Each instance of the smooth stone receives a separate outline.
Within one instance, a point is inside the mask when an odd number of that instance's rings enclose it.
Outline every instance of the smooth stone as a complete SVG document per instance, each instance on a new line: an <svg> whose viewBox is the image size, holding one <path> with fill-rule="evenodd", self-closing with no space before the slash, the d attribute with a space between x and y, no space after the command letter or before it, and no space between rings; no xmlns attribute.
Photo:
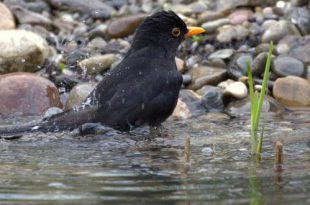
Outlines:
<svg viewBox="0 0 310 205"><path fill-rule="evenodd" d="M142 22L145 19L146 15L144 14L136 14L138 15L125 16L115 20L110 24L108 26L107 31L107 35L111 37L112 38L120 38L125 37L133 33L136 29Z"/></svg>
<svg viewBox="0 0 310 205"><path fill-rule="evenodd" d="M236 53L230 62L228 66L227 71L229 77L234 80L238 80L241 76L246 76L247 74L247 62L249 62L250 66L253 60L253 57L251 53Z"/></svg>
<svg viewBox="0 0 310 205"><path fill-rule="evenodd" d="M81 105L82 102L86 99L96 86L96 83L82 83L73 87L73 88L70 92L66 106L65 105L66 110L72 109L77 106Z"/></svg>
<svg viewBox="0 0 310 205"><path fill-rule="evenodd" d="M37 70L40 65L52 54L52 50L48 45L45 39L36 34L35 33L23 30L7 30L3 31L0 31L0 73L7 73L17 71L26 71L31 72Z"/></svg>
<svg viewBox="0 0 310 205"><path fill-rule="evenodd" d="M191 116L196 116L201 114L205 112L205 110L201 103L202 96L191 90L187 89L181 89L179 96L179 99L186 104L188 109L190 110Z"/></svg>
<svg viewBox="0 0 310 205"><path fill-rule="evenodd" d="M217 87L222 88L224 90L225 89L231 84L235 82L236 82L236 81L229 79L225 80L227 81L223 81L218 84Z"/></svg>
<svg viewBox="0 0 310 205"><path fill-rule="evenodd" d="M251 64L251 70L253 75L260 76L264 73L266 62L268 57L268 53L264 52L259 54L254 58L254 59Z"/></svg>
<svg viewBox="0 0 310 205"><path fill-rule="evenodd" d="M163 8L165 9L163 10L171 10L175 12L176 13L185 15L189 16L191 15L193 11L192 10L188 5L176 3L176 4L165 3L167 4L164 4Z"/></svg>
<svg viewBox="0 0 310 205"><path fill-rule="evenodd" d="M0 30L3 30L14 29L16 25L15 26L15 21L13 15L6 5L0 2Z"/></svg>
<svg viewBox="0 0 310 205"><path fill-rule="evenodd" d="M177 57L175 57L176 67L177 65L177 70L182 73L185 71L185 61Z"/></svg>
<svg viewBox="0 0 310 205"><path fill-rule="evenodd" d="M192 83L187 87L190 89L196 90L200 88L205 85L217 85L218 83L227 79L227 73L226 69L209 67L210 66L199 66L194 68L193 68L189 71L189 75L191 75L192 81Z"/></svg>
<svg viewBox="0 0 310 205"><path fill-rule="evenodd" d="M198 1L194 2L188 5L188 6L192 11L192 13L196 13L197 14L205 12L208 8L207 4L205 3L207 2L201 1Z"/></svg>
<svg viewBox="0 0 310 205"><path fill-rule="evenodd" d="M214 21L209 21L205 23L202 24L202 26L206 31L206 33L213 33L217 31L221 26L226 25L230 23L228 18L220 18L222 19L212 20Z"/></svg>
<svg viewBox="0 0 310 205"><path fill-rule="evenodd" d="M88 48L92 50L101 52L100 51L107 45L107 43L103 38L99 37L97 37L93 38L87 45L87 49Z"/></svg>
<svg viewBox="0 0 310 205"><path fill-rule="evenodd" d="M208 10L198 15L198 22L201 24L205 22L210 22L224 17L225 15L224 13L212 10Z"/></svg>
<svg viewBox="0 0 310 205"><path fill-rule="evenodd" d="M33 24L46 26L50 26L52 23L52 21L48 18L38 13L30 11L20 6L11 6L10 8L13 13L17 19L20 24Z"/></svg>
<svg viewBox="0 0 310 205"><path fill-rule="evenodd" d="M241 82L235 82L227 86L225 90L224 89L224 94L227 96L231 96L237 99L242 99L246 97L247 97L248 93L248 92L247 88L245 84Z"/></svg>
<svg viewBox="0 0 310 205"><path fill-rule="evenodd" d="M183 80L183 84L186 85L190 84L192 80L190 75L183 74L185 75L182 75Z"/></svg>
<svg viewBox="0 0 310 205"><path fill-rule="evenodd" d="M289 22L284 20L280 20L273 23L266 27L268 27L264 33L262 37L262 42L264 43L268 43L271 41L273 41L273 43L278 43L283 37L287 35L294 34L294 33Z"/></svg>
<svg viewBox="0 0 310 205"><path fill-rule="evenodd" d="M223 91L222 89L217 87L211 86L208 87L204 86L205 93L204 94L202 98L202 104L208 112L220 112L224 110L225 106L224 107L223 95Z"/></svg>
<svg viewBox="0 0 310 205"><path fill-rule="evenodd" d="M173 120L183 120L188 119L192 116L191 113L191 112L188 107L187 104L182 101L183 100L178 99L177 105L176 106L172 114L169 118Z"/></svg>
<svg viewBox="0 0 310 205"><path fill-rule="evenodd" d="M107 4L99 0L78 1L76 0L49 0L48 2L54 7L55 7L60 10L78 11L79 12L83 14L91 16L92 18L99 19L107 19L111 17L114 12L115 14L115 9Z"/></svg>
<svg viewBox="0 0 310 205"><path fill-rule="evenodd" d="M298 58L299 59L303 61L306 65L310 65L310 60L309 56L310 52L310 35L304 36L297 36L289 35L291 36L287 36L280 40L277 46L277 52L280 54L286 54L292 57Z"/></svg>
<svg viewBox="0 0 310 205"><path fill-rule="evenodd" d="M25 115L30 114L36 115L41 114L49 108L52 107L62 107L60 100L60 96L57 87L53 83L46 79L42 77L38 76L34 74L28 73L17 72L15 73L0 75L0 115L8 115L16 113L20 113Z"/></svg>
<svg viewBox="0 0 310 205"><path fill-rule="evenodd" d="M227 112L234 116L239 116L245 114L250 114L251 110L251 107L250 98L248 97L241 100L235 101L230 102L226 107ZM267 95L266 94L263 101L262 110L262 114L266 113L270 114L274 113L276 114L281 113L285 111L284 107L278 101L271 97Z"/></svg>
<svg viewBox="0 0 310 205"><path fill-rule="evenodd" d="M243 40L250 35L250 30L241 25L231 26L232 25L227 25L222 27L221 27L218 29L219 31L218 35L216 37L217 41L218 41L221 43L229 43L233 41L231 40L235 40L239 41Z"/></svg>
<svg viewBox="0 0 310 205"><path fill-rule="evenodd" d="M88 74L96 74L101 73L105 71L110 68L113 63L114 63L116 59L116 55L114 54L103 54L105 55L95 56L91 57L83 60L78 63L78 65L81 69L86 70Z"/></svg>
<svg viewBox="0 0 310 205"><path fill-rule="evenodd" d="M300 60L296 58L288 56L277 56L273 61L272 71L277 75L281 77L292 76L306 77L307 75L307 69L304 63Z"/></svg>
<svg viewBox="0 0 310 205"><path fill-rule="evenodd" d="M309 2L309 0L291 0L292 5L297 6L304 6L308 4Z"/></svg>
<svg viewBox="0 0 310 205"><path fill-rule="evenodd" d="M220 49L222 50L218 50L210 55L208 58L209 60L216 59L228 59L234 54L235 50L233 49Z"/></svg>
<svg viewBox="0 0 310 205"><path fill-rule="evenodd" d="M231 24L234 25L241 24L246 21L248 21L253 18L253 12L251 10L245 9L237 9L239 10L235 10L234 12L230 14L228 18L229 18Z"/></svg>
<svg viewBox="0 0 310 205"><path fill-rule="evenodd" d="M278 78L275 82L273 88L273 96L280 102L289 107L310 107L310 81L299 77L293 76L287 76L289 77L282 78Z"/></svg>
<svg viewBox="0 0 310 205"><path fill-rule="evenodd" d="M292 11L291 18L292 23L294 23L299 29L303 35L306 35L310 33L310 10L305 7L294 7Z"/></svg>

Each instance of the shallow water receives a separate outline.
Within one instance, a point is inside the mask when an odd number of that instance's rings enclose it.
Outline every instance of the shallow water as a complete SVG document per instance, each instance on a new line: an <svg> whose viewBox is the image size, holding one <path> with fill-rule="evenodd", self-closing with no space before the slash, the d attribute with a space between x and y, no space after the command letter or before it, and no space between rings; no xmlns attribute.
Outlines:
<svg viewBox="0 0 310 205"><path fill-rule="evenodd" d="M20 139L12 141L1 140L0 145L0 204L293 204L310 204L310 112L295 112L279 116L271 115L265 124L265 139L263 147L263 155L260 163L251 160L249 153L250 144L248 115L240 116L230 120L218 114L206 114L190 120L182 121L169 121L164 124L169 136L150 137L148 129L142 129L130 134L121 134L109 133L105 135L92 137L73 137L68 133L46 134L39 133L27 135ZM273 148L275 140L280 140L284 145L284 170L280 172L274 172ZM190 163L186 163L184 156L184 144L186 136L190 136L191 148Z"/></svg>

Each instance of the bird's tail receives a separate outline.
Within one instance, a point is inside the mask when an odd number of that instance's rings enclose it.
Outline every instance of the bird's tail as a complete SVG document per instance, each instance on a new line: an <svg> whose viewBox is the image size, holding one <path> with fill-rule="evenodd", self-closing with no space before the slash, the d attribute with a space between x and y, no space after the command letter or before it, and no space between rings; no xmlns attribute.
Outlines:
<svg viewBox="0 0 310 205"><path fill-rule="evenodd" d="M2 128L0 128L0 137L16 135L20 135L24 134L38 131L47 132L54 132L66 130L72 130L87 122L95 122L95 120L97 116L96 108L88 108L86 109L77 111L73 110L65 111L65 112L54 115L42 121L37 124L30 125L14 126L10 126Z"/></svg>

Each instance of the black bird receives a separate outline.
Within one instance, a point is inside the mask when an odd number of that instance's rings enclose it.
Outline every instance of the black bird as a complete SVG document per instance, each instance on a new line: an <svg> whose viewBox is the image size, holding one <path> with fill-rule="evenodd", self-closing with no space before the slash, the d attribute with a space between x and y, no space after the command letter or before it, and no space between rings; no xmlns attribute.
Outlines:
<svg viewBox="0 0 310 205"><path fill-rule="evenodd" d="M0 130L0 133L17 133L27 131L48 131L71 130L85 123L94 123L98 122L118 130L127 131L142 125L157 126L167 119L172 113L176 105L182 81L182 76L177 70L175 62L175 57L177 49L184 38L204 32L203 28L195 27L187 27L185 23L172 11L160 11L146 18L142 24L138 27L131 47L121 62L110 72L103 79L91 93L78 110L70 110L53 116L43 121L36 126L32 126L22 127L15 129Z"/></svg>

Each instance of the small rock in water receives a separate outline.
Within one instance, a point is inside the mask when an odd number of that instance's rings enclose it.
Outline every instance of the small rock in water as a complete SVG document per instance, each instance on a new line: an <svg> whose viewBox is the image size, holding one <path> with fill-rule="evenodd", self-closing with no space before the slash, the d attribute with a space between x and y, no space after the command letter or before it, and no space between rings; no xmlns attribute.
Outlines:
<svg viewBox="0 0 310 205"><path fill-rule="evenodd" d="M44 113L43 118L48 118L56 114L63 112L63 110L58 107L51 107L47 109Z"/></svg>
<svg viewBox="0 0 310 205"><path fill-rule="evenodd" d="M279 101L285 105L289 107L310 107L310 81L299 77L291 76L287 76L289 77L282 78L278 78L275 82L273 88L273 96Z"/></svg>
<svg viewBox="0 0 310 205"><path fill-rule="evenodd" d="M187 104L182 101L183 100L178 99L178 101L173 113L172 112L171 118L174 120L183 120L187 119L191 117L191 112L188 107Z"/></svg>
<svg viewBox="0 0 310 205"><path fill-rule="evenodd" d="M78 66L84 70L86 70L88 74L96 74L104 72L106 69L110 68L113 63L113 61L114 63L116 58L115 54L104 54L104 55L89 57L91 58L85 59L83 60L78 63Z"/></svg>
<svg viewBox="0 0 310 205"><path fill-rule="evenodd" d="M247 62L249 62L251 64L253 60L253 55L249 53L237 53L230 62L227 69L228 74L230 78L234 80L238 80L241 76L246 76L247 74Z"/></svg>
<svg viewBox="0 0 310 205"><path fill-rule="evenodd" d="M209 86L202 98L202 104L208 112L220 112L224 110L223 94L223 90L217 87Z"/></svg>
<svg viewBox="0 0 310 205"><path fill-rule="evenodd" d="M68 102L67 100L66 106L66 110L74 108L75 106L79 106L89 95L92 92L96 85L95 83L82 83L77 85L76 85L71 91L69 95Z"/></svg>

